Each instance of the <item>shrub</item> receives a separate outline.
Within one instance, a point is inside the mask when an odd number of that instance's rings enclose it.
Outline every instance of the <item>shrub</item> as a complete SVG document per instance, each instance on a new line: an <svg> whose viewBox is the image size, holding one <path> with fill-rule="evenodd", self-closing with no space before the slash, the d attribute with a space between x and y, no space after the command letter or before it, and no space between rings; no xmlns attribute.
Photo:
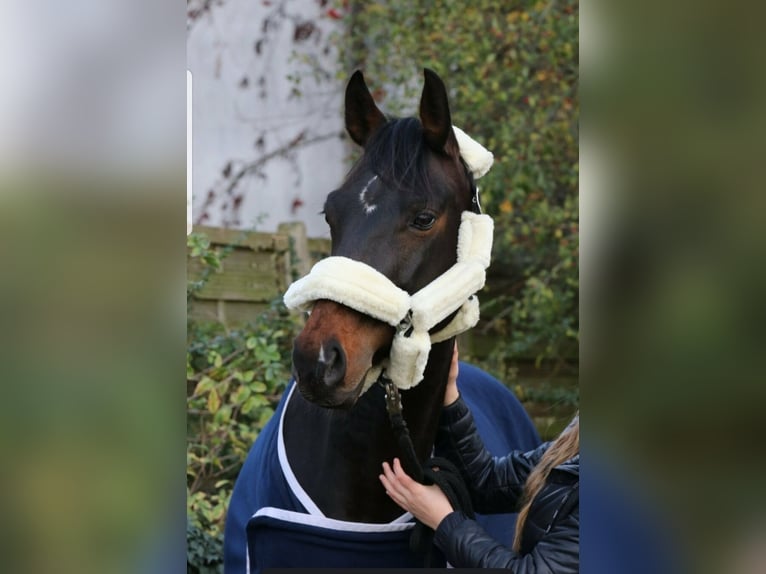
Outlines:
<svg viewBox="0 0 766 574"><path fill-rule="evenodd" d="M559 362L576 357L578 336L578 105L577 100L578 0L497 2L493 0L478 0L474 2L391 0L385 3L344 1L347 35L338 39L344 81L354 67L363 69L383 110L411 113L417 106L422 80L417 71L428 66L441 75L450 90L454 122L493 151L496 161L492 170L479 182L484 209L494 217L496 229L489 288L483 299L484 331L497 341L491 359L499 365L507 360L531 357Z"/></svg>
<svg viewBox="0 0 766 574"><path fill-rule="evenodd" d="M219 324L206 324L190 321L187 326L187 562L189 572L220 572L222 567L222 545L225 514L235 479L250 448L271 415L290 377L290 357L292 341L296 333L296 319L289 314L280 301L274 302L252 323L240 329L228 330ZM218 269L226 253L213 250L205 237L194 233L188 240L190 257L199 259L206 271ZM187 297L191 298L201 286L200 281L187 285ZM202 285L207 274L203 273Z"/></svg>

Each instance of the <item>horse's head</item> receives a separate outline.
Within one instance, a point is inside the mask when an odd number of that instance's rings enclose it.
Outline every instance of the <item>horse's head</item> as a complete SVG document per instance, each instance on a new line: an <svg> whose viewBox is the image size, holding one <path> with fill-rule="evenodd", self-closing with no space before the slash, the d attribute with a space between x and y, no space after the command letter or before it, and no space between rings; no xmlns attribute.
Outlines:
<svg viewBox="0 0 766 574"><path fill-rule="evenodd" d="M352 139L364 148L364 153L340 188L329 194L323 209L331 231L332 254L363 262L377 270L403 290L413 294L455 264L460 213L471 208L473 181L460 157L459 147L453 131L445 86L434 72L425 69L425 83L420 103L420 120L413 118L387 120L376 106L360 71L353 75L346 90L345 103L346 128ZM389 325L333 301L323 299L316 302L304 328L295 341L293 355L293 372L300 391L308 400L327 407L351 407L360 395L366 373L388 356L395 330Z"/></svg>

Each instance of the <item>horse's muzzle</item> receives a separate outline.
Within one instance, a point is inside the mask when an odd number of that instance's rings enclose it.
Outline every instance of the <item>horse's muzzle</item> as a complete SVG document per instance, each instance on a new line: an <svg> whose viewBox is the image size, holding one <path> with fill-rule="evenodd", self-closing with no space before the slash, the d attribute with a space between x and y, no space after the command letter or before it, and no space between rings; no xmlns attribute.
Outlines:
<svg viewBox="0 0 766 574"><path fill-rule="evenodd" d="M316 303L304 328L295 341L293 351L293 374L300 392L307 400L325 407L352 407L360 394L363 380L381 349L389 348L394 334L393 327L332 301L321 300Z"/></svg>
<svg viewBox="0 0 766 574"><path fill-rule="evenodd" d="M325 387L332 390L343 384L346 372L346 355L344 349L337 340L332 339L320 343L319 350L312 353L306 353L299 345L297 340L294 346L293 353L293 370L296 380L312 386Z"/></svg>

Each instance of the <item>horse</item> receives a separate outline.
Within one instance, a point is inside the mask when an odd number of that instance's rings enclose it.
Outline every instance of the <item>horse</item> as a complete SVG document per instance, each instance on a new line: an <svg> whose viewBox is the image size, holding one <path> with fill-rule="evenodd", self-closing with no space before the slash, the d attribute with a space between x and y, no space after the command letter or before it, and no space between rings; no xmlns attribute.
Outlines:
<svg viewBox="0 0 766 574"><path fill-rule="evenodd" d="M265 567L408 567L422 565L406 544L413 520L391 501L380 484L381 463L403 455L387 416L385 390L373 381L391 356L398 327L336 300L321 298L311 302L310 313L293 346L293 378L275 413L254 444L236 482L228 512L224 540L226 574L261 571ZM405 298L427 287L455 265L463 214L480 211L474 177L463 158L451 119L446 86L436 73L426 68L418 118L387 118L377 107L360 70L351 75L345 94L345 127L351 139L365 150L339 188L328 194L323 211L331 233L331 258L367 266L404 293ZM473 411L480 432L490 450L499 456L515 449L530 450L541 442L528 416L512 393L495 379L472 365L461 364L458 388ZM423 462L430 457L436 434L453 350L454 336L429 346L422 376L401 391L401 405L417 460ZM511 542L514 516L479 517L490 533ZM348 275L334 279L366 287L366 276L351 264ZM454 310L432 327L431 332L441 331L457 316Z"/></svg>

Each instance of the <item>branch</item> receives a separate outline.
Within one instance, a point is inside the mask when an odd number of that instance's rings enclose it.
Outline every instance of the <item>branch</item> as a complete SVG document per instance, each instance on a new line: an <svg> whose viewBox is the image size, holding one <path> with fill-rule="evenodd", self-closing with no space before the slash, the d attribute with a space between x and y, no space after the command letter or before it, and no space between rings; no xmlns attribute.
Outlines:
<svg viewBox="0 0 766 574"><path fill-rule="evenodd" d="M211 13L213 6L213 0L202 0L194 3L192 0L187 0L187 36L193 27L205 13Z"/></svg>
<svg viewBox="0 0 766 574"><path fill-rule="evenodd" d="M285 157L296 149L322 142L330 139L339 137L337 133L324 134L305 139L306 133L303 131L291 141L284 145L264 155L252 162L245 164L235 173L230 178L229 184L224 191L225 196L231 194L242 179L247 175L262 168L269 161L278 157Z"/></svg>

